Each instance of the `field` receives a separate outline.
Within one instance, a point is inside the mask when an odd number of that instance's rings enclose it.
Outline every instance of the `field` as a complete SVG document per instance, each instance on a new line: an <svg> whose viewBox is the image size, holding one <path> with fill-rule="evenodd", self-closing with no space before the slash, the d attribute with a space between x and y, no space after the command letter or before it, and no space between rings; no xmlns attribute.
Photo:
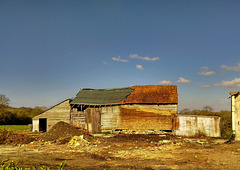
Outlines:
<svg viewBox="0 0 240 170"><path fill-rule="evenodd" d="M11 131L25 131L29 130L29 126L27 125L0 125L0 129L3 129Z"/></svg>

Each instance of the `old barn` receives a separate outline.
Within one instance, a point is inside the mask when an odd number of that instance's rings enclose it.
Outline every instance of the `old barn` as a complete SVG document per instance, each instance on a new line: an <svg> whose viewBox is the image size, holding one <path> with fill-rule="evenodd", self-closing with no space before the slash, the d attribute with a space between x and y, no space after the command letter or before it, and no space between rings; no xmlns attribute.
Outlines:
<svg viewBox="0 0 240 170"><path fill-rule="evenodd" d="M54 106L43 113L33 118L33 131L47 131L55 124L60 121L63 121L71 124L74 126L83 128L93 133L100 132L109 131L113 132L118 131L128 131L133 132L146 133L146 131L150 131L154 132L163 130L172 132L174 123L173 122L175 114L177 114L178 106L177 85L134 85L126 88L102 89L82 89L73 100L68 99Z"/></svg>
<svg viewBox="0 0 240 170"><path fill-rule="evenodd" d="M58 122L62 121L69 123L74 126L88 130L91 133L107 132L116 133L136 133L140 134L153 133L161 133L164 131L174 132L174 134L184 136L193 136L201 133L211 137L220 137L220 117L214 116L186 115L178 115L178 102L177 85L134 85L126 88L100 89L82 89L79 91L74 99L68 99L59 103L41 114L33 118L33 131L47 131ZM235 106L238 106L238 92L230 94L234 97L236 103ZM235 112L235 121L239 120L237 115ZM238 107L235 108L236 112L238 111Z"/></svg>
<svg viewBox="0 0 240 170"><path fill-rule="evenodd" d="M70 103L71 107L70 121L75 126L81 127L89 130L90 132L115 131L123 130L139 132L149 131L166 130L173 131L173 120L174 116L177 112L178 103L177 86L175 85L135 85L126 88L106 89L82 89Z"/></svg>

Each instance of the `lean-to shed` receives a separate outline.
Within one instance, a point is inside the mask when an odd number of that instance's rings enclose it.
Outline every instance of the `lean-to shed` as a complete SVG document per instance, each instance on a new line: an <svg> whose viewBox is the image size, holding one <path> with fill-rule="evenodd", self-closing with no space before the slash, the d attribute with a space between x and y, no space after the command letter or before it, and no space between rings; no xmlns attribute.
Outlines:
<svg viewBox="0 0 240 170"><path fill-rule="evenodd" d="M70 99L67 99L56 105L47 110L41 114L34 117L33 117L32 121L33 125L33 131L42 131L46 132L47 131L53 126L57 123L61 121L68 123L70 123L70 108L71 110L70 103Z"/></svg>
<svg viewBox="0 0 240 170"><path fill-rule="evenodd" d="M126 88L106 89L82 89L70 103L71 105L71 121L72 125L87 129L91 132L96 132L112 130L129 130L133 131L156 130L173 130L173 120L174 116L177 112L178 100L177 89L177 85L134 85Z"/></svg>

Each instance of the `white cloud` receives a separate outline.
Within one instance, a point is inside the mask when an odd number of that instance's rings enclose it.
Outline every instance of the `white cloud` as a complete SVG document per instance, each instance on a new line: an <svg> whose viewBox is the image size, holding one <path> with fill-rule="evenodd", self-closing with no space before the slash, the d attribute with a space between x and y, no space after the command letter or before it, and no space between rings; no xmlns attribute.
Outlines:
<svg viewBox="0 0 240 170"><path fill-rule="evenodd" d="M143 65L136 65L136 68L141 70L145 69L141 66Z"/></svg>
<svg viewBox="0 0 240 170"><path fill-rule="evenodd" d="M202 66L204 67L201 67L202 72L198 72L199 75L210 76L210 75L214 75L217 74L213 71L207 71L209 68L206 66Z"/></svg>
<svg viewBox="0 0 240 170"><path fill-rule="evenodd" d="M159 57L154 57L152 58L148 57L144 57L140 56L137 54L130 54L130 56L128 57L142 60L150 61L154 61L159 60Z"/></svg>
<svg viewBox="0 0 240 170"><path fill-rule="evenodd" d="M230 81L226 81L224 80L220 83L214 84L213 86L229 87L240 87L240 78L236 78Z"/></svg>
<svg viewBox="0 0 240 170"><path fill-rule="evenodd" d="M125 59L121 59L121 57L119 55L117 59L117 57L112 57L112 60L120 62L129 62L129 61Z"/></svg>
<svg viewBox="0 0 240 170"><path fill-rule="evenodd" d="M236 78L230 81L226 81L224 80L223 79L221 83L217 83L212 85L204 85L200 87L204 88L217 87L240 87L240 78Z"/></svg>
<svg viewBox="0 0 240 170"><path fill-rule="evenodd" d="M205 75L206 76L213 75L217 74L213 71L210 71L206 72L198 72L199 75Z"/></svg>
<svg viewBox="0 0 240 170"><path fill-rule="evenodd" d="M236 66L231 66L221 65L221 68L225 69L229 71L240 71L240 62L236 64L238 65Z"/></svg>
<svg viewBox="0 0 240 170"><path fill-rule="evenodd" d="M160 81L157 83L162 84L172 84L172 82L171 81L163 80L164 81Z"/></svg>
<svg viewBox="0 0 240 170"><path fill-rule="evenodd" d="M107 65L108 63L105 61L103 61L102 60L103 64Z"/></svg>
<svg viewBox="0 0 240 170"><path fill-rule="evenodd" d="M177 83L191 83L191 81L186 79L182 77L179 77L179 80L177 80Z"/></svg>

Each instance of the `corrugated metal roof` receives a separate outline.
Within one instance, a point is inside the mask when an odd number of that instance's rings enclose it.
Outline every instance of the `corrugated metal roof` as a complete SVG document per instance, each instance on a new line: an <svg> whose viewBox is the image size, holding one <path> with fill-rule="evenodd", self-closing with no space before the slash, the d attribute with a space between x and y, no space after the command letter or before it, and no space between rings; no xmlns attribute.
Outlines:
<svg viewBox="0 0 240 170"><path fill-rule="evenodd" d="M70 104L74 104L91 105L106 105L117 104L121 101L126 99L126 98L132 91L132 89L128 87L127 88L123 88L107 89L82 89L73 100Z"/></svg>
<svg viewBox="0 0 240 170"><path fill-rule="evenodd" d="M177 86L175 85L136 85L129 87L125 88L105 89L84 89L79 92L70 104L92 105L103 105L124 104L135 104L133 103L140 104L163 104L178 103Z"/></svg>
<svg viewBox="0 0 240 170"><path fill-rule="evenodd" d="M130 87L134 90L134 91L130 94L124 102L127 103L153 103L165 104L174 103L178 103L177 86L175 85L134 85Z"/></svg>

